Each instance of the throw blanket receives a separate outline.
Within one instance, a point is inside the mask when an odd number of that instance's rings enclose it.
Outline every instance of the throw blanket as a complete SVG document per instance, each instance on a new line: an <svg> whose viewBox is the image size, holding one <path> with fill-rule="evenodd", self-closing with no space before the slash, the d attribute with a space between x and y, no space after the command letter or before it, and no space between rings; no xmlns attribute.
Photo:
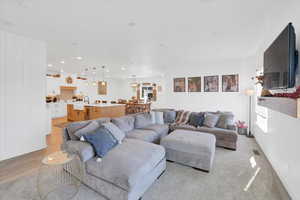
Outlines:
<svg viewBox="0 0 300 200"><path fill-rule="evenodd" d="M189 120L189 118L191 114L191 112L189 111L179 111L175 121L175 124L187 124Z"/></svg>

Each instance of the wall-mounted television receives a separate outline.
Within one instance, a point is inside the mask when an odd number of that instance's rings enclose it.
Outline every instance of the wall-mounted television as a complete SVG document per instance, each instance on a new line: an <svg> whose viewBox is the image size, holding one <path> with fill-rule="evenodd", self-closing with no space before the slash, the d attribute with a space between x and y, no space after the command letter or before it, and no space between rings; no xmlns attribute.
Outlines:
<svg viewBox="0 0 300 200"><path fill-rule="evenodd" d="M296 71L298 60L298 54L296 48L296 37L295 30L291 22L281 33L277 38L264 53L264 88L272 90L278 89L282 89L293 88L295 85L295 81Z"/></svg>

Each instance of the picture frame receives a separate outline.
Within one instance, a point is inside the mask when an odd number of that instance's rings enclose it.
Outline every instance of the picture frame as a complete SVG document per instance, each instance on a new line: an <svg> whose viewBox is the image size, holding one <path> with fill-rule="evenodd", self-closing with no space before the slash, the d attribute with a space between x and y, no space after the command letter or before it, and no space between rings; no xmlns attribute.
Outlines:
<svg viewBox="0 0 300 200"><path fill-rule="evenodd" d="M185 92L186 90L186 83L185 78L181 78L183 77L179 78L174 78L173 81L173 88L174 92Z"/></svg>
<svg viewBox="0 0 300 200"><path fill-rule="evenodd" d="M231 75L223 75L222 78L222 92L239 92L239 75L237 74L233 74Z"/></svg>
<svg viewBox="0 0 300 200"><path fill-rule="evenodd" d="M188 77L188 92L201 92L201 85L202 87L201 81L201 77Z"/></svg>
<svg viewBox="0 0 300 200"><path fill-rule="evenodd" d="M215 75L213 76L204 76L204 92L219 92L219 75Z"/></svg>

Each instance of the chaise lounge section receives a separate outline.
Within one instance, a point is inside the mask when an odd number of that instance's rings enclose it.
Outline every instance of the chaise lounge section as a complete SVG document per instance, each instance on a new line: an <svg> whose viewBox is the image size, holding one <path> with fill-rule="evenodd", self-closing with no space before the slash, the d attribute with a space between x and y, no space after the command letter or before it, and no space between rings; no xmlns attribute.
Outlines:
<svg viewBox="0 0 300 200"><path fill-rule="evenodd" d="M91 188L99 193L108 199L117 200L136 200L142 197L145 192L165 170L166 166L165 151L163 147L142 141L131 139L125 139L122 144L119 145L113 149L103 158L101 162L97 162L96 159L90 159L85 164L85 174L83 182Z"/></svg>
<svg viewBox="0 0 300 200"><path fill-rule="evenodd" d="M70 153L78 154L83 164L84 172L84 176L83 183L106 198L112 200L136 200L142 197L145 192L166 169L166 164L165 149L161 146L153 143L160 143L161 138L167 134L169 129L167 125L161 125L153 124L149 119L149 114L143 114L139 116L134 115L111 119L105 118L94 120L100 125L112 121L119 129L123 131L126 137L115 147L111 150L102 158L101 163L97 160L95 152L91 144L81 141L73 135L74 133L89 124L92 121L77 122L70 124L64 129L63 134L64 142L61 148ZM142 117L148 120L140 119Z"/></svg>

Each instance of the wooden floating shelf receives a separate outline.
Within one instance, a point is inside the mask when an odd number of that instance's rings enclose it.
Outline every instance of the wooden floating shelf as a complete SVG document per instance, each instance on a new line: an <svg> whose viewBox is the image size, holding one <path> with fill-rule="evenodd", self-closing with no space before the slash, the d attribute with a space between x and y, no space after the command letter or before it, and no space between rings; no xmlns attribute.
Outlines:
<svg viewBox="0 0 300 200"><path fill-rule="evenodd" d="M274 110L285 114L291 116L295 118L300 118L300 99L296 99L281 97L258 97L258 105Z"/></svg>
<svg viewBox="0 0 300 200"><path fill-rule="evenodd" d="M77 88L78 87L70 86L60 86L60 89L63 90L76 90Z"/></svg>

